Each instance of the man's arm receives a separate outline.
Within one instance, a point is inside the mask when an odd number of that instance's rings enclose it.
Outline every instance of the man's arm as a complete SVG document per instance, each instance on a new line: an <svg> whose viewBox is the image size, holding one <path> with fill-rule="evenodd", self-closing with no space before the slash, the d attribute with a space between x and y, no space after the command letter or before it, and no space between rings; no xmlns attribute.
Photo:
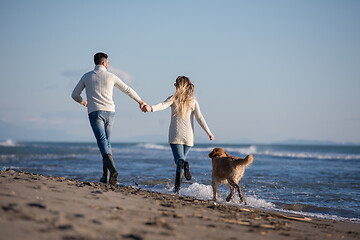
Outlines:
<svg viewBox="0 0 360 240"><path fill-rule="evenodd" d="M140 96L130 87L127 85L115 75L113 75L114 79L114 83L116 87L131 98L135 100L135 101L139 103L139 106L142 111L144 111L143 109L146 104L145 102L141 100Z"/></svg>
<svg viewBox="0 0 360 240"><path fill-rule="evenodd" d="M127 85L114 74L113 75L114 79L114 83L117 88L127 95L133 99L137 102L140 103L142 101L140 97L132 88Z"/></svg>
<svg viewBox="0 0 360 240"><path fill-rule="evenodd" d="M87 106L87 101L85 100L81 97L81 93L85 87L85 85L83 79L82 77L74 89L72 93L72 98L77 102L85 106L86 108Z"/></svg>

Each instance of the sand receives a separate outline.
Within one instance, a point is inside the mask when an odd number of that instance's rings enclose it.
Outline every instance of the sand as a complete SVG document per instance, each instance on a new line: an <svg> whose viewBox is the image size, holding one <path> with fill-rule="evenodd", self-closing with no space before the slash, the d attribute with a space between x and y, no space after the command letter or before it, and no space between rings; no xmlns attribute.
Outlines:
<svg viewBox="0 0 360 240"><path fill-rule="evenodd" d="M259 239L360 239L360 224L322 219L310 218L299 215L288 214L242 206L237 206L209 201L198 200L188 197L156 193L133 188L120 186L112 187L104 184L80 181L58 177L45 176L12 170L0 171L0 239L53 239L71 240L90 239L198 239L250 239L254 240Z"/></svg>

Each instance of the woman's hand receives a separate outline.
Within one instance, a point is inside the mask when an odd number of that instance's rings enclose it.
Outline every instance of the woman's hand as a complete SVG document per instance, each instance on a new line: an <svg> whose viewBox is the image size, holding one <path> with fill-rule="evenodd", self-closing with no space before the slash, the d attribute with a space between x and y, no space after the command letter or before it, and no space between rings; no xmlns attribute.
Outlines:
<svg viewBox="0 0 360 240"><path fill-rule="evenodd" d="M212 133L209 137L211 141L214 140L214 135Z"/></svg>
<svg viewBox="0 0 360 240"><path fill-rule="evenodd" d="M148 112L152 111L152 107L148 105L145 105L142 109L143 112Z"/></svg>

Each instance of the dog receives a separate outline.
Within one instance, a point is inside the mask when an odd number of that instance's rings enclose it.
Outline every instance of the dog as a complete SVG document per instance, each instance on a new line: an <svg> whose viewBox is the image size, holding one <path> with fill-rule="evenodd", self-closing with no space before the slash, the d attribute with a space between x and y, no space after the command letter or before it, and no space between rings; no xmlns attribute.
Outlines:
<svg viewBox="0 0 360 240"><path fill-rule="evenodd" d="M230 189L230 193L225 200L229 202L234 195L236 189L239 194L240 199L246 206L246 201L242 194L241 189L238 183L243 176L245 169L245 167L250 165L253 161L253 156L249 155L244 158L238 158L230 155L221 148L214 148L208 155L212 160L212 177L213 199L215 201L217 201L217 188L219 183L228 184Z"/></svg>

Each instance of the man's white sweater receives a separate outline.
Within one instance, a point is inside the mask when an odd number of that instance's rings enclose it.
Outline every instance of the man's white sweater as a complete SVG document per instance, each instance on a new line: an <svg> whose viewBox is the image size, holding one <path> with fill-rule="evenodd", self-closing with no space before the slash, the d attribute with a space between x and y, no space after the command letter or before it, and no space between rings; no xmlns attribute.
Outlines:
<svg viewBox="0 0 360 240"><path fill-rule="evenodd" d="M201 113L199 105L196 99L194 98L191 103L187 112L182 117L176 113L176 103L169 98L163 102L156 105L152 106L153 112L163 110L171 106L171 121L169 129L169 144L181 144L189 146L194 146L194 125L193 121L195 116L196 119L199 124L208 135L208 136L213 135L208 127L204 118Z"/></svg>
<svg viewBox="0 0 360 240"><path fill-rule="evenodd" d="M81 93L85 87L88 104L88 113L96 111L110 111L115 112L115 105L113 101L113 90L114 86L116 87L133 99L137 102L141 102L141 99L135 91L118 78L115 74L108 72L106 68L102 65L96 65L93 71L84 74L74 89L72 93L72 98L79 103L83 104L85 100L81 97Z"/></svg>

